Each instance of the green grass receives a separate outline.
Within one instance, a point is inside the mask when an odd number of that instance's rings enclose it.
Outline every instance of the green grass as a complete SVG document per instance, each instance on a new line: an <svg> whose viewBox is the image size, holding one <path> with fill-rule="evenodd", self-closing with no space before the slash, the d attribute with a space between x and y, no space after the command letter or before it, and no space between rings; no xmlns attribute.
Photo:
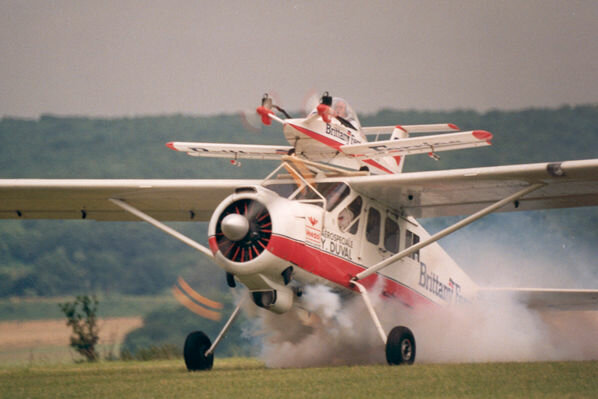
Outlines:
<svg viewBox="0 0 598 399"><path fill-rule="evenodd" d="M16 298L0 299L0 321L22 320L63 319L64 315L57 304L65 302L73 302L74 296L70 297L56 298L57 297L45 298L40 297L32 298ZM160 296L140 296L108 295L98 296L99 303L98 312L98 317L119 317L142 316L152 311L165 305L175 305L176 301L173 296L168 294Z"/></svg>
<svg viewBox="0 0 598 399"><path fill-rule="evenodd" d="M109 362L90 364L0 368L0 398L30 397L35 398L77 398L81 397L92 398L119 397L128 398L230 398L331 398L440 397L444 398L485 397L592 397L598 397L598 362L520 363L460 364L443 365L421 364L410 367L362 366L297 369L267 369L256 359L217 359L213 371L188 373L181 361L125 362Z"/></svg>

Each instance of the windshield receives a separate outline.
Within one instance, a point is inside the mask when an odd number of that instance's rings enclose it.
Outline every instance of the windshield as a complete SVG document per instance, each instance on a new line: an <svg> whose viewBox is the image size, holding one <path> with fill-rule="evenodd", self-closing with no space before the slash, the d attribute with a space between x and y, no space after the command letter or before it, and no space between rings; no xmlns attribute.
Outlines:
<svg viewBox="0 0 598 399"><path fill-rule="evenodd" d="M347 121L357 130L360 128L360 124L356 114L352 108L347 101L342 98L338 97L333 97L331 108L337 116ZM312 114L317 113L317 107L310 113Z"/></svg>
<svg viewBox="0 0 598 399"><path fill-rule="evenodd" d="M350 189L346 184L341 182L321 183L315 183L313 186L317 193L306 186L299 187L295 182L269 182L264 186L275 192L282 197L297 200L305 200L312 201L316 205L322 206L322 197L326 199L326 210L331 211L350 193Z"/></svg>

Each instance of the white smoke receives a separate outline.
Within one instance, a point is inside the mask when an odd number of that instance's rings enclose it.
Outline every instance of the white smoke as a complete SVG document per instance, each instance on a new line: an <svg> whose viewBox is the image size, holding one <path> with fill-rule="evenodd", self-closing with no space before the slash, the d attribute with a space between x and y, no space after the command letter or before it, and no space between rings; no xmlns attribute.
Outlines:
<svg viewBox="0 0 598 399"><path fill-rule="evenodd" d="M261 355L268 367L303 367L332 365L384 363L384 349L381 339L371 324L372 323L360 297L351 297L346 301L326 286L306 286L302 302L304 309L294 309L282 315L277 315L264 311L260 312L259 322L265 335Z"/></svg>
<svg viewBox="0 0 598 399"><path fill-rule="evenodd" d="M403 325L408 327L414 332L417 348L416 362L421 363L581 360L598 359L598 345L594 339L598 330L598 318L595 312L536 312L509 298L489 303L479 302L447 308L439 307L408 308L395 300L374 300L376 309L387 334L394 326ZM282 368L332 365L381 364L385 363L384 345L360 297L355 296L343 302L340 296L323 285L306 288L306 307L311 313L296 309L282 315L277 315L260 310L258 320L264 335L261 356L268 367ZM381 298L372 291L372 299Z"/></svg>
<svg viewBox="0 0 598 399"><path fill-rule="evenodd" d="M413 330L417 347L416 362L478 362L583 360L598 359L598 311L538 311L529 309L514 298L507 297L453 307L428 307L408 308L396 300L381 299L380 289L375 288L369 293L387 334L394 326L403 325ZM305 310L293 310L283 315L276 315L261 309L257 314L257 321L263 340L261 355L268 367L301 367L331 365L385 363L384 345L359 295L343 297L324 286L307 286L302 301ZM598 288L594 249L572 253L558 246L559 236L539 241L541 226L534 226L524 216L521 222L507 221L509 225L493 230L471 228L452 239L446 246L451 254L458 254L457 261L481 286L537 287L556 288ZM505 236L505 231L517 231L519 235L513 240ZM527 234L529 239L521 239Z"/></svg>

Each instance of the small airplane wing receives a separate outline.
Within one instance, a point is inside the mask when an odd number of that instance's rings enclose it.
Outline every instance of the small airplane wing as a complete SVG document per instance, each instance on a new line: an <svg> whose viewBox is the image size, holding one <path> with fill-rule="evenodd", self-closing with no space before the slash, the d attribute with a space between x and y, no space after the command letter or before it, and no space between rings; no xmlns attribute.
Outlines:
<svg viewBox="0 0 598 399"><path fill-rule="evenodd" d="M557 289L535 288L480 288L478 292L478 297L483 300L488 301L507 299L524 304L531 308L545 310L598 310L598 290L586 289Z"/></svg>
<svg viewBox="0 0 598 399"><path fill-rule="evenodd" d="M598 206L598 159L559 162L448 170L356 177L349 177L345 180L356 191L378 200L391 207L401 210L404 214L418 218L461 215L470 215L533 184L542 183L543 187L500 209L500 212L588 206Z"/></svg>
<svg viewBox="0 0 598 399"><path fill-rule="evenodd" d="M340 148L344 154L351 155L359 159L364 159L379 158L389 156L400 156L416 154L428 153L477 147L491 145L492 134L488 132L480 130L463 132L443 134L409 138L368 142L360 144L354 144L342 145Z"/></svg>
<svg viewBox="0 0 598 399"><path fill-rule="evenodd" d="M72 179L64 180L42 179L9 179L0 181L0 219L87 219L109 221L128 221L137 219L110 202L111 198L122 200L156 219L163 221L207 221L218 204L236 188L242 185L259 184L260 180L153 180L149 179L129 180L80 180Z"/></svg>
<svg viewBox="0 0 598 399"><path fill-rule="evenodd" d="M176 142L170 142L165 145L170 148L176 151L185 152L190 156L207 157L230 158L279 160L283 156L288 154L294 148L290 146L256 145L240 144L214 143L177 142Z"/></svg>
<svg viewBox="0 0 598 399"><path fill-rule="evenodd" d="M452 132L461 130L454 124L450 123L443 123L441 124L430 124L408 125L382 126L362 127L361 132L365 135L375 135L392 134L395 129L397 128L407 133L429 133Z"/></svg>

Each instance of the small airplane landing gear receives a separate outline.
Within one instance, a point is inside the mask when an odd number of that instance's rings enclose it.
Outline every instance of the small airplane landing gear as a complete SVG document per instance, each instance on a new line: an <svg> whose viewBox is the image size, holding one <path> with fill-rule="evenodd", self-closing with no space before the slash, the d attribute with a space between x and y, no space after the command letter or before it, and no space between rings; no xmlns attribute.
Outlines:
<svg viewBox="0 0 598 399"><path fill-rule="evenodd" d="M184 346L184 359L188 371L195 371L208 370L212 369L214 356L213 352L206 355L206 352L211 348L212 344L208 336L203 331L194 331L187 336Z"/></svg>
<svg viewBox="0 0 598 399"><path fill-rule="evenodd" d="M196 331L189 334L186 339L184 347L184 359L188 371L192 371L211 370L213 365L214 351L240 312L241 308L247 297L246 295L238 304L216 338L213 343L203 331Z"/></svg>
<svg viewBox="0 0 598 399"><path fill-rule="evenodd" d="M405 364L410 365L414 363L416 352L416 346L413 334L407 327L397 326L392 329L388 335L386 346L386 358L389 365L398 365Z"/></svg>

